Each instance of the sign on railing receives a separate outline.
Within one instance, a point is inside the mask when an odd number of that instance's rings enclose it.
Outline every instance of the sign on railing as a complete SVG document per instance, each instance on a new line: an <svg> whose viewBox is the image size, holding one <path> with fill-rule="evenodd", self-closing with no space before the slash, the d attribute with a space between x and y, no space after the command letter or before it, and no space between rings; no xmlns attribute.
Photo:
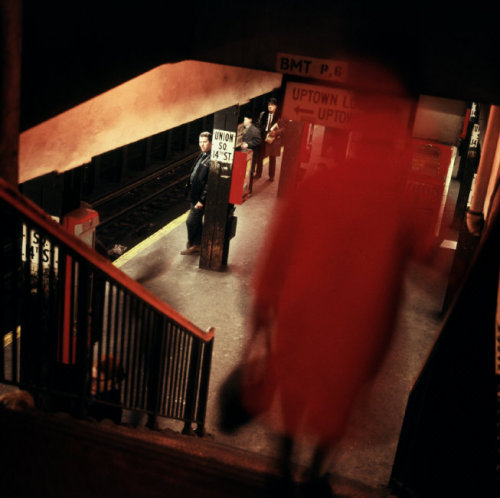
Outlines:
<svg viewBox="0 0 500 498"><path fill-rule="evenodd" d="M59 254L58 247L54 246L53 251L50 240L38 231L33 229L28 230L27 224L23 224L22 255L22 261L24 262L28 261L28 255L30 263L31 273L38 273L40 261L44 272L46 271L52 266L56 275L58 271ZM52 216L55 221L59 222L58 217Z"/></svg>

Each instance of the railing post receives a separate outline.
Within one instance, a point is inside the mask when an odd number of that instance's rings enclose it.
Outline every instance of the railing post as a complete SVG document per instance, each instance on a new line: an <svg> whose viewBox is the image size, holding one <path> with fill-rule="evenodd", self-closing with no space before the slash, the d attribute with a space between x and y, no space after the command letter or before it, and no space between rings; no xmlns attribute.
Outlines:
<svg viewBox="0 0 500 498"><path fill-rule="evenodd" d="M149 413L148 418L147 427L154 430L158 430L157 417L161 396L161 389L162 383L159 378L161 369L161 354L164 349L163 340L164 334L161 326L163 321L158 316L154 315L151 326L150 341L147 354L147 362L145 366L147 378L147 409Z"/></svg>
<svg viewBox="0 0 500 498"><path fill-rule="evenodd" d="M48 319L48 301L47 296L48 290L44 285L43 261L42 256L44 235L42 231L26 223L25 258L22 276L22 297L23 312L20 317L21 336L20 341L20 354L19 383L21 388L29 390L43 386L46 382L47 373L50 369L50 360L48 344L51 332L49 328L51 323ZM32 240L38 238L38 250L35 250L36 244ZM13 364L15 363L17 354L14 349ZM17 347L17 340L12 344Z"/></svg>
<svg viewBox="0 0 500 498"><path fill-rule="evenodd" d="M14 213L9 210L8 214L2 217L2 231L0 234L0 338L2 341L2 352L0 355L0 379L5 380L5 371L8 362L5 362L5 352L4 345L6 340L16 341L17 334L22 316L23 268L21 256L22 252L22 226L19 220L15 217Z"/></svg>
<svg viewBox="0 0 500 498"><path fill-rule="evenodd" d="M196 403L198 390L200 382L199 379L199 374L201 359L201 346L199 338L194 338L191 352L187 385L186 394L186 406L184 414L185 423L182 434L194 435L191 425L196 420Z"/></svg>
<svg viewBox="0 0 500 498"><path fill-rule="evenodd" d="M78 307L76 315L76 350L75 363L76 372L75 387L78 400L77 413L82 417L86 416L87 412L88 404L86 400L88 395L91 376L91 357L90 353L91 337L91 305L92 281L90 268L87 262L79 261L78 266L77 299Z"/></svg>
<svg viewBox="0 0 500 498"><path fill-rule="evenodd" d="M203 345L203 356L201 370L201 374L199 390L199 399L196 420L198 421L196 430L195 431L198 436L202 437L206 434L205 427L206 410L207 404L209 383L210 377L212 353L214 339Z"/></svg>

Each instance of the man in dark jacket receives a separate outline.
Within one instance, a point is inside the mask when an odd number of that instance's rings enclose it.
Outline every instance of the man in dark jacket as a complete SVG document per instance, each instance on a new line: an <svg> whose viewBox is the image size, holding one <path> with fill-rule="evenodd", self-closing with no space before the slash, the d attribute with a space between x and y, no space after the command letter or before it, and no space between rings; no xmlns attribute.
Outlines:
<svg viewBox="0 0 500 498"><path fill-rule="evenodd" d="M211 141L212 137L211 132L202 132L199 136L199 144L201 151L191 171L186 188L187 198L190 202L190 209L188 217L186 221L188 238L187 248L181 252L182 255L199 254L201 249L201 244L203 225L203 220L207 191L207 185L210 162Z"/></svg>
<svg viewBox="0 0 500 498"><path fill-rule="evenodd" d="M243 150L252 150L252 157L251 170L253 176L257 157L257 156L262 140L261 132L259 128L253 124L253 118L249 116L245 116L243 122L244 130L243 128L241 148Z"/></svg>
<svg viewBox="0 0 500 498"><path fill-rule="evenodd" d="M262 138L264 142L260 148L257 155L255 178L257 179L261 177L263 168L263 161L265 157L269 156L269 182L274 180L276 165L276 157L280 156L281 152L281 135L284 130L283 121L279 118L277 110L278 106L277 98L271 97L268 102L268 110L261 112L256 126L261 130Z"/></svg>
<svg viewBox="0 0 500 498"><path fill-rule="evenodd" d="M260 130L253 124L253 119L249 116L245 116L243 122L244 128L242 136L242 140L241 149L250 149L254 151L256 150L258 146L262 143L262 139Z"/></svg>

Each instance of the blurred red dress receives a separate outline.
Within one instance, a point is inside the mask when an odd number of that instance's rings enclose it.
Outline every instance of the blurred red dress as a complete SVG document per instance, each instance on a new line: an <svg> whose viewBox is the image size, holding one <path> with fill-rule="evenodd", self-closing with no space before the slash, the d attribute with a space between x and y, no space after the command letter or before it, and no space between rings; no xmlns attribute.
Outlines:
<svg viewBox="0 0 500 498"><path fill-rule="evenodd" d="M264 418L278 432L294 437L311 435L324 444L334 443L342 434L353 403L362 388L376 373L386 353L394 328L401 296L405 266L411 257L425 253L432 235L429 219L424 223L405 190L409 164L406 130L392 127L389 119L382 133L363 140L351 158L310 175L286 198L278 201L277 213L270 226L269 237L263 250L255 281L255 299L253 313L256 334L267 334L270 344L264 388L255 389L247 387L244 397L248 409L258 412L263 404L268 408ZM384 125L383 116L378 115L378 124Z"/></svg>

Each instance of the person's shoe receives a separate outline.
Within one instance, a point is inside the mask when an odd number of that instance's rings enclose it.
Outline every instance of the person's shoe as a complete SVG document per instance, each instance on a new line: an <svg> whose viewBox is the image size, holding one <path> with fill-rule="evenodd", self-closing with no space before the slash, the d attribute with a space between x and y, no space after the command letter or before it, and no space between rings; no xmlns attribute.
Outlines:
<svg viewBox="0 0 500 498"><path fill-rule="evenodd" d="M201 252L201 247L198 245L194 245L180 252L181 255L185 255L198 254Z"/></svg>
<svg viewBox="0 0 500 498"><path fill-rule="evenodd" d="M261 175L254 174L254 179L258 179L261 178Z"/></svg>
<svg viewBox="0 0 500 498"><path fill-rule="evenodd" d="M269 182L273 182L274 181L274 177L270 177L269 180Z"/></svg>
<svg viewBox="0 0 500 498"><path fill-rule="evenodd" d="M333 490L331 485L329 472L320 477L301 483L301 488L303 496L319 498L333 498L338 496Z"/></svg>
<svg viewBox="0 0 500 498"><path fill-rule="evenodd" d="M107 251L107 254L110 256L119 256L123 254L126 251L127 247L119 244L115 244L111 249Z"/></svg>

